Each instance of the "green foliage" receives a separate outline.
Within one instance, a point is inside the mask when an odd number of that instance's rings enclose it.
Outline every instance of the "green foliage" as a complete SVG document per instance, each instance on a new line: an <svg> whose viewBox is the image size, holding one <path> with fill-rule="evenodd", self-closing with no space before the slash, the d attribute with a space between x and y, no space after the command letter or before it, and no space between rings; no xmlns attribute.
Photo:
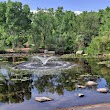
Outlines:
<svg viewBox="0 0 110 110"><path fill-rule="evenodd" d="M86 48L85 53L92 54L90 55L95 54L99 54L101 52L99 51L100 45L99 47L100 42L100 38L98 37L94 37L96 38L93 38L89 46L89 47Z"/></svg>
<svg viewBox="0 0 110 110"><path fill-rule="evenodd" d="M102 37L96 37L93 39L92 40L89 46L89 47L86 48L85 52L89 54L100 54L101 52L101 54L105 53L109 53L110 51L110 37L104 36Z"/></svg>
<svg viewBox="0 0 110 110"><path fill-rule="evenodd" d="M0 2L0 44L3 46L12 46L13 50L16 47L23 47L24 44L28 42L31 46L32 43L34 45L36 49L34 50L38 50L38 48L46 48L49 50L54 50L58 52L61 52L74 53L78 50L85 50L85 52L90 54L109 53L110 49L110 43L109 39L110 33L110 8L108 7L104 10L99 10L99 12L87 12L85 11L78 15L71 11L66 11L62 8L64 7L59 7L55 10L52 8L46 9L42 9L38 8L36 13L34 13L30 12L30 7L27 5L22 5L22 3L17 1L15 2L8 0L8 2Z"/></svg>
<svg viewBox="0 0 110 110"><path fill-rule="evenodd" d="M25 38L26 34L26 31L30 29L31 20L30 19L30 10L28 5L24 5L23 7L21 2L13 2L9 0L8 1L7 3L3 2L5 3L0 2L0 14L2 14L0 18L0 21L2 25L0 28L0 33L1 37L0 35L1 38L0 39L4 41L5 39L4 45L12 45L12 48L16 48L14 47L20 45L16 42L18 42L18 38L20 43L21 42L22 45L24 42L22 42L19 40L24 38L23 37L26 39L25 42L28 40ZM22 32L22 37L21 35ZM24 33L25 31L25 35ZM23 39L22 41L24 41Z"/></svg>

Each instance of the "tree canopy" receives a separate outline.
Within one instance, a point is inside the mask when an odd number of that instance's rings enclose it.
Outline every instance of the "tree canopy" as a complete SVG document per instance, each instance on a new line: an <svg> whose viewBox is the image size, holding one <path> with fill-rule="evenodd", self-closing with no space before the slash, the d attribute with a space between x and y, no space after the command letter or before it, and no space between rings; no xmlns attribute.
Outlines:
<svg viewBox="0 0 110 110"><path fill-rule="evenodd" d="M72 11L68 11L63 9L63 7L58 7L55 11L53 8L45 9L37 8L36 13L31 12L29 6L25 4L24 6L21 2L13 2L9 0L7 1L9 2L0 2L0 41L1 47L7 47L5 46L11 47L14 49L16 47L23 47L28 42L31 47L34 46L38 49L39 48L46 48L49 50L54 50L57 52L62 52L73 53L79 50L83 50L86 52L84 53L93 54L106 53L110 52L110 7L108 7L104 10L100 10L97 12L92 12L94 11L89 12L85 11L78 15L77 15Z"/></svg>

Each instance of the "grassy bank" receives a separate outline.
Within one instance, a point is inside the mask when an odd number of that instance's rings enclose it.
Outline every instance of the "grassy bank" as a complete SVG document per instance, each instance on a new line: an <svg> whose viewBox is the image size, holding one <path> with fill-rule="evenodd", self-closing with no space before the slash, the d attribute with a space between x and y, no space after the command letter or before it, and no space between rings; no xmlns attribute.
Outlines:
<svg viewBox="0 0 110 110"><path fill-rule="evenodd" d="M99 58L100 59L101 58L106 59L110 59L110 54L96 55L88 55L84 54L80 55L72 54L65 54L59 57L64 60L72 60L76 58Z"/></svg>

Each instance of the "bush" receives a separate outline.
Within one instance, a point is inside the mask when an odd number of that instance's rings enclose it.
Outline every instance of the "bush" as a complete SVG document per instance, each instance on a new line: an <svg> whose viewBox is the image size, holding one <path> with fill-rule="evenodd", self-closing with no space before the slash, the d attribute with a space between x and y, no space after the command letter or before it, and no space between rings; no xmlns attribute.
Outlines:
<svg viewBox="0 0 110 110"><path fill-rule="evenodd" d="M29 49L29 53L37 53L38 52L38 48L34 47L33 48L32 47L30 51Z"/></svg>
<svg viewBox="0 0 110 110"><path fill-rule="evenodd" d="M0 54L3 54L7 53L5 50L0 50Z"/></svg>

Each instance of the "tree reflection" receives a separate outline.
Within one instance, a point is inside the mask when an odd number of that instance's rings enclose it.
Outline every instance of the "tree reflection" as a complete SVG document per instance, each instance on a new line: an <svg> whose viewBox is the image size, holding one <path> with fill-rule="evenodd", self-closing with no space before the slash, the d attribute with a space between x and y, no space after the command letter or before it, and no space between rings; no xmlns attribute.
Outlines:
<svg viewBox="0 0 110 110"><path fill-rule="evenodd" d="M78 62L79 65L78 66L71 69L62 71L61 74L51 75L40 75L40 76L32 74L32 71L31 73L23 71L11 71L7 69L7 74L1 73L0 76L0 102L7 103L19 103L24 101L24 99L29 100L30 100L32 95L32 91L33 87L37 89L39 95L45 92L52 93L52 94L56 93L59 95L64 95L65 93L65 91L71 91L78 90L78 88L76 88L76 85L85 85L86 82L92 80L90 81L100 82L102 77L104 77L108 83L108 88L110 84L110 78L109 71L110 73L110 68L107 67L102 65L97 65L97 61L98 63L99 59L79 59L81 60L76 59L76 63ZM87 87L86 89L95 89L98 87L90 87L92 88Z"/></svg>
<svg viewBox="0 0 110 110"><path fill-rule="evenodd" d="M20 73L21 74L17 73L10 72L8 71L6 75L5 73L5 75L1 73L0 80L0 100L1 102L10 103L19 103L24 101L24 99L25 97L28 101L31 97L31 93L32 83L32 74ZM17 80L17 78L16 75L19 76ZM24 77L25 79L24 81L23 79ZM21 77L22 79L20 79ZM26 79L27 77L27 81Z"/></svg>
<svg viewBox="0 0 110 110"><path fill-rule="evenodd" d="M62 72L61 74L55 75L44 75L37 78L38 79L34 81L35 86L39 92L39 93L48 92L53 93L55 92L59 94L57 95L62 95L64 94L64 90L68 91L72 91L76 89L76 86L74 86L78 84L85 85L86 82L91 80L92 81L99 82L101 77L105 77L103 76L102 76L101 72L103 68L99 68L101 67L95 63L100 59L82 59L78 60L77 58L76 62L79 62L77 63L81 65L75 68L63 71ZM95 89L98 87L87 87L89 88L85 88L88 89ZM109 70L105 70L106 72L104 74ZM110 80L110 77L109 78Z"/></svg>

